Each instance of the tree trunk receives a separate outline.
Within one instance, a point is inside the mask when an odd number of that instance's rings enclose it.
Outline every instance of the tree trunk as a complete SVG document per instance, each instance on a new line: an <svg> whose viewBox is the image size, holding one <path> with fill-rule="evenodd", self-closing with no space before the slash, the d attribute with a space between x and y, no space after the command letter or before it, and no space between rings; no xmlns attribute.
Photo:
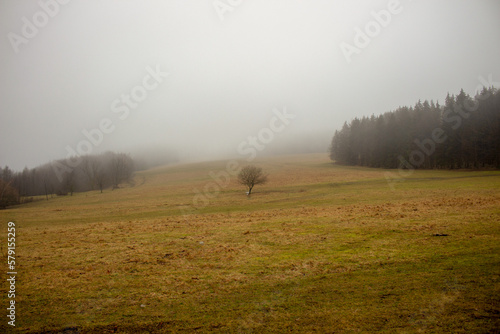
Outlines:
<svg viewBox="0 0 500 334"><path fill-rule="evenodd" d="M48 193L46 181L44 181L44 188L47 202L49 200L48 195Z"/></svg>

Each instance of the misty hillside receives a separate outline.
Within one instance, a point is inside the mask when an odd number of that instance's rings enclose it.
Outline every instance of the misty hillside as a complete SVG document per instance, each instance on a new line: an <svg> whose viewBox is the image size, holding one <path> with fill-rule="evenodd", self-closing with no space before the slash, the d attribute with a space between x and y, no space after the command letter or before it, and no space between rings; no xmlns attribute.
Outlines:
<svg viewBox="0 0 500 334"><path fill-rule="evenodd" d="M458 95L448 95L443 106L432 101L417 102L413 107L401 107L394 111L377 116L356 118L335 132L330 147L330 158L339 164L373 167L414 169L419 168L500 168L500 94L496 88L491 87L472 98L462 90ZM7 166L0 168L0 207L5 207L30 200L30 196L64 195L93 190L116 189L123 183L133 184L134 171L179 161L175 151L143 148L133 158L128 154L108 152L104 154L78 156L54 161L32 169L26 168L22 171L13 171ZM319 133L314 136L297 136L296 140L278 141L267 147L259 144L258 140L252 144L251 137L246 141L242 142L246 151L251 153L250 158L258 154L262 156L319 152L326 152L327 140L324 134Z"/></svg>
<svg viewBox="0 0 500 334"><path fill-rule="evenodd" d="M196 161L230 158L238 154L239 145L269 127L275 115L273 110L286 108L295 118L275 135L259 154L282 153L326 152L334 132L346 121L414 104L419 98L443 102L447 91L458 92L462 87L467 92L480 91L482 87L498 86L500 75L500 19L500 2L496 0L468 1L443 0L435 2L371 0L306 1L224 0L193 2L181 0L157 1L74 1L52 0L26 1L4 0L0 6L0 59L0 164L18 172L74 155L98 155L109 151L130 153L141 167L173 160ZM151 147L172 152L172 158L140 156ZM317 135L326 133L329 137L318 144Z"/></svg>
<svg viewBox="0 0 500 334"><path fill-rule="evenodd" d="M109 333L500 333L500 316L500 0L450 0L428 1L400 0L247 0L111 0L0 0L0 227L0 257L5 277L1 290L3 306L0 334Z"/></svg>

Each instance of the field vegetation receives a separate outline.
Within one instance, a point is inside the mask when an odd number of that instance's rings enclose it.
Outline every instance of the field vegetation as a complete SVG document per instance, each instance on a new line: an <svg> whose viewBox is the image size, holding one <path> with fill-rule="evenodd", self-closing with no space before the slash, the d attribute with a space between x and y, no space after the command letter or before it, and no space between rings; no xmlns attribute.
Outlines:
<svg viewBox="0 0 500 334"><path fill-rule="evenodd" d="M192 333L337 333L342 332L379 333L496 333L500 327L500 171L418 170L391 190L384 175L385 169L334 166L325 154L268 158L252 162L268 173L268 182L256 188L250 197L234 176L228 186L213 194L205 207L193 206L194 189L201 189L212 180L208 173L225 170L225 161L163 167L137 173L133 185L114 190L86 192L34 202L0 211L2 226L13 220L17 227L16 259L18 270L16 331L20 333L107 333L177 332ZM7 228L0 236L4 269L6 265ZM7 282L3 280L1 295L7 296ZM0 330L8 328L5 318L0 324Z"/></svg>

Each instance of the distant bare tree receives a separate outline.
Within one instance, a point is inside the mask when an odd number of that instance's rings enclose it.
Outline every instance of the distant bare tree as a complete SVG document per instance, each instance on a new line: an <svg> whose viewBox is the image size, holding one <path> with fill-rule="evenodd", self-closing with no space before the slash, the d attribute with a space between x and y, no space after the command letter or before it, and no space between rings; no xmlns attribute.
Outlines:
<svg viewBox="0 0 500 334"><path fill-rule="evenodd" d="M116 188L118 183L122 182L124 171L123 165L128 165L129 163L126 158L121 158L122 154L117 154L113 152L109 152L99 155L89 155L82 157L82 161L79 167L84 178L90 190L99 189L102 194L104 188L108 187L112 183L114 188Z"/></svg>
<svg viewBox="0 0 500 334"><path fill-rule="evenodd" d="M49 200L49 199L48 195L53 193L52 189L52 185L50 183L50 178L49 174L47 170L44 170L42 173L42 180L44 193L47 201Z"/></svg>
<svg viewBox="0 0 500 334"><path fill-rule="evenodd" d="M0 177L0 209L3 209L11 205L18 204L19 202L19 194L17 190L12 187L11 188L12 180L8 182L3 181Z"/></svg>
<svg viewBox="0 0 500 334"><path fill-rule="evenodd" d="M61 187L61 189L59 192L60 195L66 195L68 192L72 196L76 186L76 174L74 169L69 172L65 173Z"/></svg>
<svg viewBox="0 0 500 334"><path fill-rule="evenodd" d="M97 179L101 169L101 164L96 156L87 155L87 156L82 157L82 161L80 165L80 168L86 180L90 190L94 190L97 185L98 187L98 181ZM103 182L100 183L103 187ZM102 180L102 176L100 179ZM101 189L102 191L102 187L100 187Z"/></svg>
<svg viewBox="0 0 500 334"><path fill-rule="evenodd" d="M30 186L30 173L28 168L26 166L21 173L19 175L19 191L21 196L27 196L25 195L29 192Z"/></svg>
<svg viewBox="0 0 500 334"><path fill-rule="evenodd" d="M266 183L268 181L267 176L263 173L262 168L251 165L243 167L238 175L238 182L245 186L249 188L247 194L249 197L255 185L262 184Z"/></svg>
<svg viewBox="0 0 500 334"><path fill-rule="evenodd" d="M7 166L5 166L1 172L0 178L5 182L9 182L12 181L13 177L13 171Z"/></svg>
<svg viewBox="0 0 500 334"><path fill-rule="evenodd" d="M117 188L122 183L131 181L133 174L134 169L133 166L133 161L129 155L123 153L117 154L112 153L109 168L110 166L110 175L113 187L113 189Z"/></svg>
<svg viewBox="0 0 500 334"><path fill-rule="evenodd" d="M107 184L108 177L104 169L105 168L100 168L96 171L95 178L96 184L98 187L101 193L103 193L103 190L106 186L106 182Z"/></svg>

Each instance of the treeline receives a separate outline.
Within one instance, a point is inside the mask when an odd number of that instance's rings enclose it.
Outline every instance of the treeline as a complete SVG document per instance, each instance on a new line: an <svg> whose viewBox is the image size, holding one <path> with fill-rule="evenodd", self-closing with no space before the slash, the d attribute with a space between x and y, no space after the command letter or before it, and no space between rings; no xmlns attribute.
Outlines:
<svg viewBox="0 0 500 334"><path fill-rule="evenodd" d="M43 195L47 199L53 195L71 195L75 192L98 190L102 191L107 188L118 188L121 183L132 182L134 170L134 162L129 155L122 153L107 152L99 155L89 155L54 161L32 169L25 168L22 172L14 172L7 166L0 169L0 208L32 200L30 197Z"/></svg>
<svg viewBox="0 0 500 334"><path fill-rule="evenodd" d="M484 88L481 93L472 98L461 90L457 96L447 94L444 107L432 101L419 102L413 107L401 107L394 111L378 116L356 118L349 123L345 123L341 130L335 131L330 148L330 158L339 164L389 168L445 168L449 169L462 168L500 168L500 93L494 88Z"/></svg>

